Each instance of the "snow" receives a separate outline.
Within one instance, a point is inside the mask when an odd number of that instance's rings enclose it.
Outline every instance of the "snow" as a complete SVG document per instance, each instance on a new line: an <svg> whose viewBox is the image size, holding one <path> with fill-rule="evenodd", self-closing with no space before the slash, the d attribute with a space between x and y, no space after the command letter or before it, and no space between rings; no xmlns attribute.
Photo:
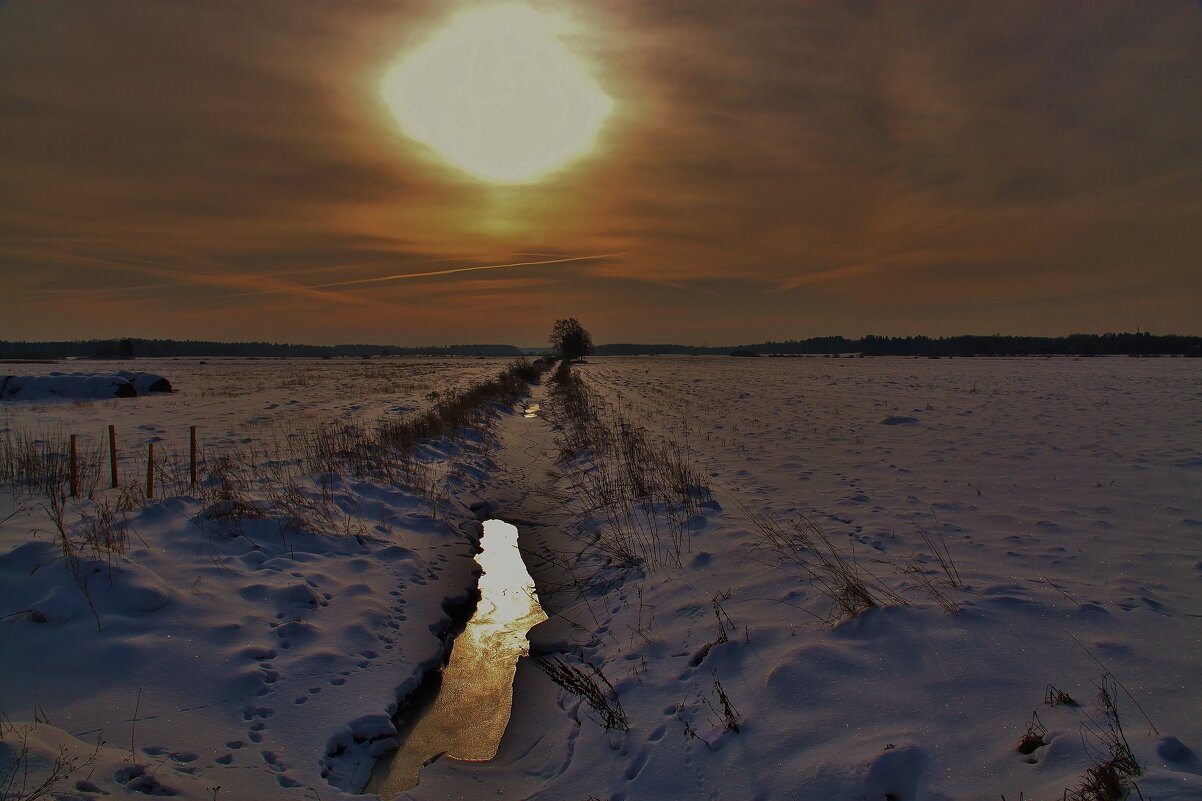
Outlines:
<svg viewBox="0 0 1202 801"><path fill-rule="evenodd" d="M605 732L588 706L528 665L519 670L515 719L494 764L468 767L440 760L407 797L601 798L936 799L1056 798L1076 787L1098 742L1087 730L1105 665L1122 684L1115 695L1128 741L1146 773L1136 779L1146 798L1191 799L1202 795L1198 768L1202 553L1197 520L1202 394L1198 363L1182 360L606 359L577 368L588 384L630 419L687 446L710 475L717 506L691 522L691 546L678 567L621 571L588 547L590 519L565 504L574 468L589 469L589 455L557 467L558 492L530 487L558 455L550 440L499 455L509 486L496 488L496 505L521 527L553 633L530 632L536 650L565 650L601 668L619 693L631 730ZM743 507L786 518L804 513L907 600L828 626L829 602L779 554L763 546ZM914 524L944 533L966 588L947 592L961 610L949 615L899 570L915 553L933 576L939 573ZM1034 711L1047 728L1044 746L1025 756L1016 748ZM731 636L721 643L712 600L727 591ZM1081 707L1043 704L1048 683L1072 695ZM738 732L725 728L716 679L737 712ZM879 425L887 417L914 417L909 425ZM586 592L570 575L597 577Z"/></svg>
<svg viewBox="0 0 1202 801"><path fill-rule="evenodd" d="M61 555L58 530L39 499L7 491L0 521L0 697L5 743L28 731L31 750L52 761L61 740L121 742L126 761L99 758L89 780L109 794L134 781L133 765L185 798L209 799L217 786L222 798L269 798L295 794L339 798L331 782L353 789L365 783L376 755L386 747L395 703L443 660L447 608L474 592L479 525L466 503L488 458L477 448L441 441L425 447L420 457L435 468L447 497L435 511L430 499L388 484L342 475L296 476L297 490L325 515L321 531L297 527L275 518L206 515L200 491L181 489L120 514L130 544L123 556L82 551L74 573ZM264 477L286 449L287 436L326 420L368 422L426 407L432 394L490 379L506 364L503 360L402 360L388 361L163 362L157 371L178 378L173 395L79 404L61 401L7 403L1 442L21 431L74 433L103 444L108 422L118 425L123 475L139 480L146 441L186 448L188 424L199 425L206 458L232 453ZM67 524L80 512L97 516L99 503L68 501ZM117 503L103 483L97 499Z"/></svg>
<svg viewBox="0 0 1202 801"><path fill-rule="evenodd" d="M0 378L0 400L90 399L121 398L171 391L170 381L160 375L122 370L112 374L76 372L69 373L53 372L43 375L7 375Z"/></svg>
<svg viewBox="0 0 1202 801"><path fill-rule="evenodd" d="M502 414L494 443L431 443L427 458L461 468L446 477L446 510L432 520L429 501L401 488L346 476L309 476L306 491L331 496L344 512L334 533L290 530L267 518L217 522L200 515L200 500L181 490L130 513L130 548L121 559L84 560L94 611L57 553L57 532L33 502L11 495L18 512L0 524L0 688L7 750L25 730L35 760L50 762L60 745L90 750L101 731L106 741L86 780L110 793L147 775L186 798L276 798L340 798L362 787L375 756L394 746L394 705L443 657L446 607L472 591L479 517L500 517L515 524L548 621L530 631L532 653L600 669L620 698L629 730L605 730L592 706L557 686L529 659L517 667L512 721L491 763L433 762L403 798L814 799L1052 799L1075 787L1090 763L1097 685L1110 675L1126 738L1145 773L1135 778L1145 798L1167 801L1202 798L1202 659L1202 363L1175 359L748 359L601 358L575 368L594 392L655 440L678 442L709 480L713 497L691 516L679 564L624 566L594 546L598 516L574 489L595 454L560 462L553 399L539 386L525 403L540 415ZM183 445L189 424L199 425L211 451L270 441L321 419L373 421L423 407L430 392L492 376L500 362L391 360L153 364L181 390L169 396L112 401L5 404L8 429L96 432L116 422L132 455L154 436ZM901 600L837 621L795 553L766 546L755 516L809 520ZM944 538L964 586L942 592L959 610L950 614L921 585L944 575L922 532ZM1017 751L1034 713L1047 732L1031 755ZM1081 705L1043 703L1050 683Z"/></svg>

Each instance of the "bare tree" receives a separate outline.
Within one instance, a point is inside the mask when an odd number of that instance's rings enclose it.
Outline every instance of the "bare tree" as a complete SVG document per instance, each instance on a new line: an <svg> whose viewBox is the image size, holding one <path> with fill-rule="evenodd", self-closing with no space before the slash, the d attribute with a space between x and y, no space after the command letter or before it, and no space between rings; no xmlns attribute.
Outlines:
<svg viewBox="0 0 1202 801"><path fill-rule="evenodd" d="M569 361L578 361L594 351L591 335L575 318L557 320L549 338L549 344L565 359Z"/></svg>

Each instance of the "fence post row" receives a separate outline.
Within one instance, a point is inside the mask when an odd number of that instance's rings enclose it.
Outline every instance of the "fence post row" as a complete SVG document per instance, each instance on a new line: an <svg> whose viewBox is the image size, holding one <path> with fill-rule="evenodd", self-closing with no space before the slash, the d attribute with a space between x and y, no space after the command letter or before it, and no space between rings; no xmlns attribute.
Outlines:
<svg viewBox="0 0 1202 801"><path fill-rule="evenodd" d="M76 434L70 434L70 497L78 497L79 487L78 446ZM115 426L111 423L108 427L109 456L111 479L111 486L116 489L118 485L118 465ZM193 425L190 428L190 481L193 488L197 483L197 463L198 457L197 426ZM146 482L146 498L153 498L155 474L154 467L154 442L149 442L148 447Z"/></svg>

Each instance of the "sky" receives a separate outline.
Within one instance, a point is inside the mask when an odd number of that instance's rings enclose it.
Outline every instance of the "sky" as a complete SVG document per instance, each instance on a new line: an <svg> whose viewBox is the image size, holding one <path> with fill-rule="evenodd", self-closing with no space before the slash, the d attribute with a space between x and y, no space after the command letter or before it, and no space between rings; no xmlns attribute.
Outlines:
<svg viewBox="0 0 1202 801"><path fill-rule="evenodd" d="M589 150L534 181L500 184L463 171L399 122L380 88L391 69L440 35L458 13L493 4L406 0L243 0L227 3L174 0L0 0L0 340L142 337L414 345L480 342L542 344L556 318L576 316L599 342L739 343L829 335L1061 334L1112 331L1202 334L1202 5L1192 0L853 1L605 0L527 4L556 21L555 36L611 102Z"/></svg>

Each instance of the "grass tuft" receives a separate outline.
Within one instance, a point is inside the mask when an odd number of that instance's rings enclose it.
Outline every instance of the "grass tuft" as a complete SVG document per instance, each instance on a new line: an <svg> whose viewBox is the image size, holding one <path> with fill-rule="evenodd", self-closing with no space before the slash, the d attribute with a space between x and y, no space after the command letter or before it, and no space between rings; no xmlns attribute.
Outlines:
<svg viewBox="0 0 1202 801"><path fill-rule="evenodd" d="M1021 738L1017 747L1019 753L1025 755L1033 754L1038 749L1048 745L1044 738L1047 733L1047 729L1040 720L1037 713L1033 711L1025 733Z"/></svg>
<svg viewBox="0 0 1202 801"><path fill-rule="evenodd" d="M556 656L534 656L534 663L553 681L566 691L585 700L596 713L600 724L607 730L629 731L627 716L616 691L599 668L587 661L582 661L583 668L568 663Z"/></svg>
<svg viewBox="0 0 1202 801"><path fill-rule="evenodd" d="M907 605L907 601L861 563L853 546L843 549L835 546L817 521L803 515L782 524L768 513L755 510L740 503L739 507L743 517L760 536L759 547L775 552L780 562L799 569L801 577L807 580L829 603L827 615L818 617L830 625L855 617L869 610L883 606Z"/></svg>
<svg viewBox="0 0 1202 801"><path fill-rule="evenodd" d="M1070 801L1120 801L1127 796L1127 784L1131 785L1142 798L1137 786L1130 780L1144 773L1142 767L1136 759L1125 736L1116 700L1117 686L1112 678L1104 676L1099 684L1095 715L1087 714L1082 730L1082 742L1093 763L1085 772L1076 788L1066 792L1064 798Z"/></svg>
<svg viewBox="0 0 1202 801"><path fill-rule="evenodd" d="M618 567L654 569L669 565L679 567L681 558L691 545L689 520L702 512L701 504L710 499L710 489L687 444L670 437L655 438L644 428L628 420L619 409L594 393L566 362L562 362L552 381L546 416L559 430L559 462L568 466L574 497L583 502L581 530L593 536L593 546L609 556Z"/></svg>

